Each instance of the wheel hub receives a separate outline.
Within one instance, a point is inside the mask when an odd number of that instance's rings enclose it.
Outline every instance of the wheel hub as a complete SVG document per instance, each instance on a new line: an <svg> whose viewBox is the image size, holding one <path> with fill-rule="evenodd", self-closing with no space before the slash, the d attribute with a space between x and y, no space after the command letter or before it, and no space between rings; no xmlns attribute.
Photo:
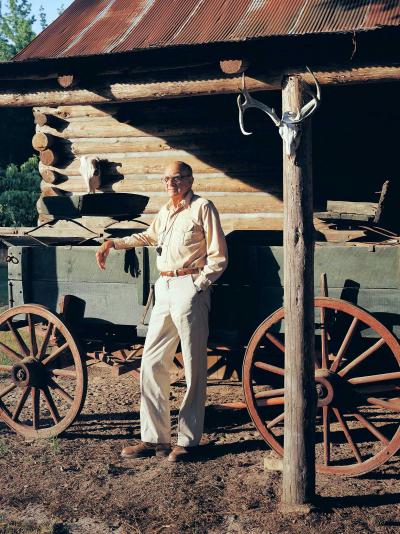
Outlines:
<svg viewBox="0 0 400 534"><path fill-rule="evenodd" d="M25 387L29 386L34 387L38 387L43 386L45 379L44 367L40 362L31 357L24 359L16 364L13 365L11 372L11 378L14 383L17 387Z"/></svg>
<svg viewBox="0 0 400 534"><path fill-rule="evenodd" d="M332 403L334 398L334 390L333 383L335 375L328 370L324 369L318 369L315 374L316 391L317 395L318 402L318 406L326 406Z"/></svg>

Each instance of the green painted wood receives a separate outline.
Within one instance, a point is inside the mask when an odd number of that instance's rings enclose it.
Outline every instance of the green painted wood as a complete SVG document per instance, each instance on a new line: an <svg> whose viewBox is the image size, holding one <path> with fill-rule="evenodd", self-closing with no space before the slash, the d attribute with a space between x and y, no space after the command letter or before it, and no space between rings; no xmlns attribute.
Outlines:
<svg viewBox="0 0 400 534"><path fill-rule="evenodd" d="M8 250L19 259L18 264L9 263L9 279L12 283L15 305L30 302L42 303L55 310L60 297L68 292L86 300L85 318L125 325L137 325L141 320L151 285L157 280L156 255L154 247L143 249L111 251L105 272L98 269L95 259L96 247L61 246L57 247L12 247ZM400 337L400 246L362 246L317 244L315 256L315 295L320 295L319 278L321 273L327 273L330 296L344 299L359 305L374 314L396 334ZM245 338L251 334L260 322L283 304L283 246L244 245L240 243L230 247L230 263L228 269L213 288L213 300L211 316L211 332L225 331L238 332Z"/></svg>

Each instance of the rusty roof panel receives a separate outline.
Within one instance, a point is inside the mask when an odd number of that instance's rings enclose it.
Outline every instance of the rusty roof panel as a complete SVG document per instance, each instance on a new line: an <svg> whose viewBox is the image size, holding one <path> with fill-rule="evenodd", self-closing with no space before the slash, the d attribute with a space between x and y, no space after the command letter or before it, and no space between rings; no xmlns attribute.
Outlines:
<svg viewBox="0 0 400 534"><path fill-rule="evenodd" d="M377 2L372 2L371 6L367 14L366 19L364 23L366 27L375 27L391 25L399 25L400 17L400 2L397 0L382 0Z"/></svg>
<svg viewBox="0 0 400 534"><path fill-rule="evenodd" d="M20 60L39 58L56 58L105 54L143 49L173 46L249 40L262 37L364 31L386 26L400 26L400 0L184 0L76 0L68 9L13 59Z"/></svg>

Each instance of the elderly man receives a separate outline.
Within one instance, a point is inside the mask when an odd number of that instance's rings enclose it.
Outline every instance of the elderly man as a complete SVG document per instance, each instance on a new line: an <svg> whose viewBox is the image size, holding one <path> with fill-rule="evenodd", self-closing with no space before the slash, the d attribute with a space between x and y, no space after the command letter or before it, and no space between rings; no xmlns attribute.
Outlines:
<svg viewBox="0 0 400 534"><path fill-rule="evenodd" d="M103 270L110 248L126 249L138 246L156 246L158 267L160 276L155 285L155 305L152 312L142 358L141 375L141 400L140 413L142 441L137 445L125 447L122 451L122 456L128 458L151 456L168 456L168 461L175 462L189 459L197 452L203 429L206 392L207 362L208 315L210 307L210 285L220 277L227 265L227 248L218 213L212 202L194 194L192 190L193 178L191 167L183 162L177 161L165 168L165 175L162 180L170 200L161 209L147 230L121 239L106 240L98 250L96 256L99 267ZM169 369L180 340L181 344L186 380L186 393L179 411L177 446L170 450L171 431L169 397L170 389Z"/></svg>

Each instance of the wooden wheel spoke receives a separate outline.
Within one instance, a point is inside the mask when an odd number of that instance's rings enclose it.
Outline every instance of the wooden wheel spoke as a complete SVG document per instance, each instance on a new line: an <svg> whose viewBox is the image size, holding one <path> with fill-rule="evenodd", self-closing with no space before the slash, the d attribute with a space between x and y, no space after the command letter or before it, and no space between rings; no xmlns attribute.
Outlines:
<svg viewBox="0 0 400 534"><path fill-rule="evenodd" d="M340 412L338 408L333 407L332 409L340 425L348 443L349 444L358 463L362 463L362 458L358 446L354 442L351 436L349 428L344 418Z"/></svg>
<svg viewBox="0 0 400 534"><path fill-rule="evenodd" d="M255 398L257 399L275 397L284 395L284 388L280 388L278 389L274 389L258 392L255 394Z"/></svg>
<svg viewBox="0 0 400 534"><path fill-rule="evenodd" d="M10 365L0 365L0 372L11 372L12 368L12 366Z"/></svg>
<svg viewBox="0 0 400 534"><path fill-rule="evenodd" d="M359 320L356 316L352 322L347 332L341 345L333 362L330 369L335 372L337 369L341 361L344 356L352 338Z"/></svg>
<svg viewBox="0 0 400 534"><path fill-rule="evenodd" d="M12 383L1 391L0 392L0 399L4 397L12 391L17 387L16 384Z"/></svg>
<svg viewBox="0 0 400 534"><path fill-rule="evenodd" d="M323 420L323 439L324 457L324 461L325 465L330 465L330 413L329 406L322 406Z"/></svg>
<svg viewBox="0 0 400 534"><path fill-rule="evenodd" d="M65 369L53 369L52 368L51 373L53 376L59 376L67 378L75 379L78 377L77 376L76 372L71 370Z"/></svg>
<svg viewBox="0 0 400 534"><path fill-rule="evenodd" d="M373 383L390 380L400 380L400 372L392 372L390 373L384 373L376 375L368 375L361 377L355 377L347 380L349 383L355 385Z"/></svg>
<svg viewBox="0 0 400 534"><path fill-rule="evenodd" d="M267 428L270 429L274 427L278 424L284 420L284 412L281 413L281 414L276 417L267 424Z"/></svg>
<svg viewBox="0 0 400 534"><path fill-rule="evenodd" d="M33 412L33 417L32 421L33 427L36 431L39 428L40 424L40 389L36 387L33 387L31 391L32 400Z"/></svg>
<svg viewBox="0 0 400 534"><path fill-rule="evenodd" d="M13 335L21 351L24 355L25 357L29 356L30 352L26 344L18 330L15 329L13 324L12 323L11 319L10 318L7 322L8 327L10 331Z"/></svg>
<svg viewBox="0 0 400 534"><path fill-rule="evenodd" d="M395 412L400 412L400 398L396 401L388 401L374 397L369 397L365 400L371 405L391 410Z"/></svg>
<svg viewBox="0 0 400 534"><path fill-rule="evenodd" d="M285 373L283 368L269 364L265 363L266 362L256 361L258 362L254 362L254 366L259 369L276 374L283 376L284 376Z"/></svg>
<svg viewBox="0 0 400 534"><path fill-rule="evenodd" d="M329 354L327 334L325 308L321 306L320 310L321 324L320 323L321 337L321 347L322 359L321 364L322 368L327 369L328 367L328 354Z"/></svg>
<svg viewBox="0 0 400 534"><path fill-rule="evenodd" d="M54 390L56 394L57 394L67 402L70 404L74 403L73 402L73 398L56 382L52 379L50 379L49 382L50 388Z"/></svg>
<svg viewBox="0 0 400 534"><path fill-rule="evenodd" d="M30 355L33 357L37 355L37 351L38 351L36 335L35 329L35 325L32 318L32 314L28 313L29 336L30 342Z"/></svg>
<svg viewBox="0 0 400 534"><path fill-rule="evenodd" d="M38 355L37 356L38 360L42 360L46 352L49 340L52 333L53 324L50 321L47 326L46 332L40 347L38 351Z"/></svg>
<svg viewBox="0 0 400 534"><path fill-rule="evenodd" d="M21 361L23 358L23 356L15 351L11 348L4 344L5 343L0 342L0 349L8 356L13 360L17 362Z"/></svg>
<svg viewBox="0 0 400 534"><path fill-rule="evenodd" d="M374 353L384 344L385 344L385 340L382 338L375 343L352 361L338 373L340 377L344 377L348 372Z"/></svg>
<svg viewBox="0 0 400 534"><path fill-rule="evenodd" d="M52 418L56 425L61 419L58 410L51 395L48 387L46 386L43 390L44 398L47 406L50 412Z"/></svg>
<svg viewBox="0 0 400 534"><path fill-rule="evenodd" d="M21 396L18 402L12 415L12 420L17 421L28 398L31 390L31 386L26 386L28 387L25 387Z"/></svg>
<svg viewBox="0 0 400 534"><path fill-rule="evenodd" d="M371 422L356 409L354 409L354 415L359 422L372 434L380 441L385 445L389 445L389 439L386 438L375 425Z"/></svg>
<svg viewBox="0 0 400 534"><path fill-rule="evenodd" d="M256 400L257 407L284 405L284 398L282 395L281 397L261 398Z"/></svg>
<svg viewBox="0 0 400 534"><path fill-rule="evenodd" d="M266 338L278 348L281 352L285 353L285 347L274 335L269 332L266 333Z"/></svg>
<svg viewBox="0 0 400 534"><path fill-rule="evenodd" d="M255 394L256 402L258 407L268 406L283 405L284 403L284 388L280 388L278 389L262 391Z"/></svg>
<svg viewBox="0 0 400 534"><path fill-rule="evenodd" d="M69 343L65 341L65 343L52 352L51 354L42 360L42 364L44 365L48 365L48 364L53 362L61 353L69 347Z"/></svg>

